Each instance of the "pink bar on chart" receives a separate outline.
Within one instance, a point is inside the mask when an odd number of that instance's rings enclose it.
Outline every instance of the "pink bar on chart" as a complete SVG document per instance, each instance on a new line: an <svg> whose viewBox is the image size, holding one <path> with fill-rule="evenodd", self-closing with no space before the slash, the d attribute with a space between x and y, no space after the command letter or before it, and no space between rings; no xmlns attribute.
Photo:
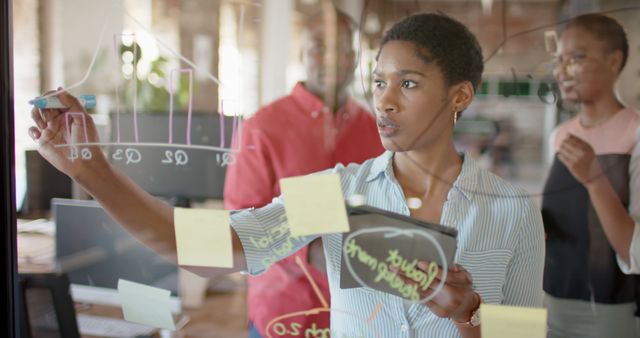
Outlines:
<svg viewBox="0 0 640 338"><path fill-rule="evenodd" d="M118 45L118 38L121 38L121 36L117 34L113 34L113 51L115 71L114 74L115 98L116 112L116 139L117 143L121 143L120 122L120 110L119 93L118 76L121 72L120 67L120 61Z"/></svg>
<svg viewBox="0 0 640 338"><path fill-rule="evenodd" d="M224 100L222 99L221 98L220 103L219 121L220 141L220 148L224 148L225 144L225 135L224 116L225 116L224 111Z"/></svg>
<svg viewBox="0 0 640 338"><path fill-rule="evenodd" d="M241 115L240 117L237 101L231 99L231 102L236 104L227 105L227 110L230 105L233 112L226 112L230 114L228 115L233 115L232 123L231 140L231 144L229 145L230 149L234 143L236 144L236 148L240 149L240 143L239 134ZM224 148L226 144L225 143L225 127L224 122L225 110L224 106L225 100L221 100L220 105L220 131L220 148ZM233 142L238 138L237 142ZM229 100L226 101L229 103Z"/></svg>
<svg viewBox="0 0 640 338"><path fill-rule="evenodd" d="M169 117L168 136L169 138L168 143L171 144L173 143L173 126L172 122L173 116L173 99L174 95L173 91L174 85L174 73L187 73L189 76L188 107L188 111L186 135L186 144L191 146L191 131L192 109L192 101L193 79L193 70L190 68L185 68L183 69L174 69L170 71L169 78L169 89L170 93L169 112Z"/></svg>
<svg viewBox="0 0 640 338"><path fill-rule="evenodd" d="M234 113L233 121L233 125L231 138L232 140L232 144L234 144L234 139L236 146L237 150L241 150L241 141L240 134L241 136L240 130L241 118L239 114L239 110Z"/></svg>
<svg viewBox="0 0 640 338"><path fill-rule="evenodd" d="M133 38L132 44L133 46L133 71L132 75L133 83L133 117L134 139L135 143L139 143L139 137L137 119L137 63L137 59L138 53L135 33L132 34Z"/></svg>
<svg viewBox="0 0 640 338"><path fill-rule="evenodd" d="M133 64L134 70L132 75L134 83L133 86L133 116L134 136L135 142L139 142L137 120L137 83L136 79L137 73L137 53L136 37L135 33L125 33L121 34L113 34L113 50L115 71L114 74L116 106L116 142L121 143L120 122L120 100L119 95L118 74L121 74L120 63L119 39L121 42L123 37L132 37L133 53Z"/></svg>
<svg viewBox="0 0 640 338"><path fill-rule="evenodd" d="M72 138L72 135L70 119L73 116L79 116L83 119L82 120L84 135L84 141L85 143L89 143L89 141L87 129L86 118L83 112L66 112L65 115L65 126L67 134L67 142L71 142Z"/></svg>

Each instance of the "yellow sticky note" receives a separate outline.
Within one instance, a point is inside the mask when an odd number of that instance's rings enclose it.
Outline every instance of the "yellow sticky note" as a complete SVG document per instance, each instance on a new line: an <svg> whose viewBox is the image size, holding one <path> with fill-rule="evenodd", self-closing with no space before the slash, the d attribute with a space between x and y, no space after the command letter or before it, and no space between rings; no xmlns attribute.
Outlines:
<svg viewBox="0 0 640 338"><path fill-rule="evenodd" d="M481 337L502 338L510 338L514 337L523 338L546 338L547 314L547 310L543 308L532 308L509 306L486 304L481 304L480 310L481 332Z"/></svg>
<svg viewBox="0 0 640 338"><path fill-rule="evenodd" d="M303 236L328 233L349 232L349 226L344 199L338 173L330 175L315 175L303 176L281 179L280 184L285 206L285 210L291 234L295 236Z"/></svg>
<svg viewBox="0 0 640 338"><path fill-rule="evenodd" d="M228 210L195 209L174 208L174 224L176 240L177 258L179 265L232 268L233 264L232 241Z"/></svg>
<svg viewBox="0 0 640 338"><path fill-rule="evenodd" d="M128 321L164 329L175 330L175 325L170 308L170 291L125 280L119 278L118 283L118 290L124 318Z"/></svg>

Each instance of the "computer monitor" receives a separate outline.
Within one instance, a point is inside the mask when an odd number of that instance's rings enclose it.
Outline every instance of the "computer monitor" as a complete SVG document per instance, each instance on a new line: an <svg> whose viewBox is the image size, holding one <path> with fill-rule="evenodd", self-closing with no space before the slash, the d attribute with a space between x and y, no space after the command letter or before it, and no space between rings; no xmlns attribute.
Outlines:
<svg viewBox="0 0 640 338"><path fill-rule="evenodd" d="M178 267L139 242L117 222L103 210L97 202L88 200L53 199L52 208L56 229L56 261L60 270L67 274L72 285L71 288L74 301L116 306L120 305L117 289L118 278L170 290L172 311L177 314L181 312L181 304L177 297L178 283Z"/></svg>
<svg viewBox="0 0 640 338"><path fill-rule="evenodd" d="M27 187L26 194L20 208L20 217L25 218L34 218L47 217L50 211L51 201L52 198L72 198L72 182L70 178L58 170L41 156L36 150L25 150L26 167Z"/></svg>
<svg viewBox="0 0 640 338"><path fill-rule="evenodd" d="M109 147L109 157L114 166L118 168L149 193L172 200L175 205L184 206L191 200L223 199L224 183L228 155L223 152L216 151L212 147L230 148L234 129L234 120L238 126L238 120L230 116L223 116L223 128L220 128L221 122L220 115L211 113L193 113L189 124L188 114L181 112L175 112L170 120L168 113L138 113L134 122L132 114L111 114L110 119L110 142L123 144ZM127 154L127 149L134 149L140 153L131 151Z"/></svg>

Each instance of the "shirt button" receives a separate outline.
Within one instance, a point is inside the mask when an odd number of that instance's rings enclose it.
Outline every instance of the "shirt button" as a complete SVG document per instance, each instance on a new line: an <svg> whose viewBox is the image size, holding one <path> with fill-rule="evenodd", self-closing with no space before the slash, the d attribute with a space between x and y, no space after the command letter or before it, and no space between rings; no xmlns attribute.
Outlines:
<svg viewBox="0 0 640 338"><path fill-rule="evenodd" d="M402 324L404 325L401 325L401 332L405 332L408 331L408 326L406 324Z"/></svg>
<svg viewBox="0 0 640 338"><path fill-rule="evenodd" d="M311 114L312 118L317 118L319 114L319 112L317 111L313 111Z"/></svg>

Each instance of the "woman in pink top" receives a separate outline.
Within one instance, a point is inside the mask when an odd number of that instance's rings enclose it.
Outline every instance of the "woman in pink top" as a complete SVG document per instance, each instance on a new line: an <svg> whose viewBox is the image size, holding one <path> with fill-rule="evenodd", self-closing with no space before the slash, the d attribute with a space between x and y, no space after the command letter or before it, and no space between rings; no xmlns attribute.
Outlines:
<svg viewBox="0 0 640 338"><path fill-rule="evenodd" d="M588 14L574 18L562 33L554 73L565 102L580 104L579 114L559 126L554 133L552 144L556 155L545 186L542 210L547 239L544 282L545 300L549 313L549 337L637 337L635 313L638 308L640 285L638 277L626 275L620 270L635 262L630 256L631 240L640 217L638 201L640 170L636 155L637 149L636 132L640 124L640 116L632 109L627 107L616 97L615 84L628 56L628 45L624 29L615 20L601 14Z"/></svg>

